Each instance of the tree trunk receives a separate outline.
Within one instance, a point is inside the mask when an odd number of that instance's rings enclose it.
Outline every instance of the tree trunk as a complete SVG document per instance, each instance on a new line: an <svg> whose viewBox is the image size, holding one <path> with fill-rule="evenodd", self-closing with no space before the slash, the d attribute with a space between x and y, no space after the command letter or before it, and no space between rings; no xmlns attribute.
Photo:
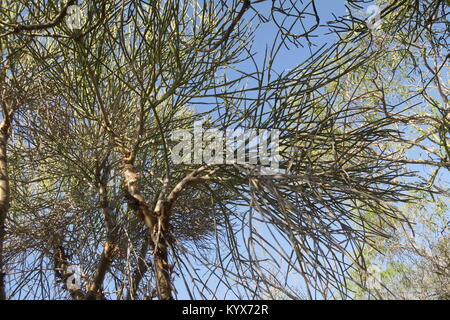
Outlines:
<svg viewBox="0 0 450 320"><path fill-rule="evenodd" d="M168 262L168 217L164 201L160 212L158 204L155 209L155 214L158 218L158 225L152 231L153 243L157 245L154 248L154 257L155 269L158 286L158 294L160 299L165 300L172 300L171 268Z"/></svg>
<svg viewBox="0 0 450 320"><path fill-rule="evenodd" d="M98 182L98 192L100 200L100 206L102 209L107 231L107 238L104 249L97 267L93 282L91 284L88 288L88 292L86 296L86 300L94 300L103 297L102 287L104 280L113 260L114 253L117 248L117 241L118 239L117 230L112 216L113 212L107 193L107 188L108 177L110 173L109 170L103 177L97 176Z"/></svg>
<svg viewBox="0 0 450 320"><path fill-rule="evenodd" d="M152 251L154 259L154 265L157 287L158 298L162 300L172 300L171 268L168 262L168 223L169 217L165 202L161 200L157 202L155 210L150 210L149 205L144 198L141 193L138 182L138 175L133 164L125 160L123 164L123 173L125 186L129 196L129 202L135 210L137 216L142 219L149 229Z"/></svg>
<svg viewBox="0 0 450 320"><path fill-rule="evenodd" d="M6 220L7 215L9 210L10 202L10 196L9 181L7 161L7 152L8 132L8 128L3 121L0 131L0 300L6 300L5 283L5 272L6 274L5 266L4 247Z"/></svg>

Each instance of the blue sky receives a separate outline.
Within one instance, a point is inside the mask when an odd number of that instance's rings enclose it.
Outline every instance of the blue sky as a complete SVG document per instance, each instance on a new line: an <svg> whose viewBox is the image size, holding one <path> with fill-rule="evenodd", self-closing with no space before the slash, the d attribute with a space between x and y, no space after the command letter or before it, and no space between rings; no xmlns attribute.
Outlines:
<svg viewBox="0 0 450 320"><path fill-rule="evenodd" d="M273 66L276 73L281 73L293 68L310 58L312 53L316 50L325 45L326 47L336 42L337 36L333 34L328 34L329 30L325 27L319 27L314 34L318 36L311 39L314 45L311 50L306 42L303 47L291 44L288 48L283 47L277 56ZM278 30L275 24L271 21L260 24L254 35L254 41L253 52L257 52L254 58L258 63L260 67L263 64L265 51L270 49ZM333 14L339 17L345 14L345 1L335 0L323 0L317 2L317 10L320 15L321 24L325 25L327 21L335 20ZM290 247L288 242L280 238L274 239L267 227L261 224L258 227L261 233L273 242L278 241L281 246ZM184 287L184 284L181 279L177 279L176 285L178 292L178 298L183 299L190 299ZM298 274L291 279L291 285L298 288L304 294L305 289L304 282ZM270 0L267 4L262 2L254 7L264 15L270 11L268 4L272 3ZM239 65L243 71L248 72L254 71L251 62L246 62ZM227 290L224 289L217 295L232 299L237 297L232 294L226 295ZM203 106L195 106L198 112L206 111L211 106L205 105ZM206 278L208 274L207 270L197 265L199 272ZM313 19L305 19L305 22L311 25L316 21ZM217 281L212 280L208 283L212 286L216 285ZM246 239L240 238L239 243L245 248L243 244ZM297 26L299 34L303 31ZM284 272L280 268L280 276ZM248 87L253 87L249 83ZM232 72L228 73L232 76ZM245 296L238 298L246 298Z"/></svg>

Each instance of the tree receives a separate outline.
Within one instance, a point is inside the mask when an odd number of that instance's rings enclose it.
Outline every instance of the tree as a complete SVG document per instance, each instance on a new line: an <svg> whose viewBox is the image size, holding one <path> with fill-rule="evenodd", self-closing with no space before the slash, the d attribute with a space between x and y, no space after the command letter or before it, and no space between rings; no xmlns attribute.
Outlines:
<svg viewBox="0 0 450 320"><path fill-rule="evenodd" d="M448 26L448 7L442 5L441 10L433 7L435 19L433 23L429 23L412 44L408 39L410 35L406 32L393 34L385 33L383 29L391 24L397 24L396 20L386 20L382 30L375 34L375 50L383 50L383 54L376 62L369 64L353 77L362 83L360 91L354 91L354 86L346 84L347 90L353 94L354 104L372 103L383 108L388 116L396 120L398 126L404 132L392 146L398 150L397 161L405 163L415 176L410 182L425 185L426 192L412 193L419 199L413 203L403 206L402 210L410 226L396 222L389 238L378 237L374 248L367 248L364 253L369 263L379 267L379 282L376 289L365 286L356 290L356 297L362 298L403 299L445 299L448 294L448 229L448 170L450 166L448 159L449 109L448 97L449 89L445 82L448 66L449 55L447 42ZM363 279L367 283L367 272L359 271ZM388 46L385 38L391 39Z"/></svg>
<svg viewBox="0 0 450 320"><path fill-rule="evenodd" d="M261 1L207 2L169 0L153 2L104 0L99 2L85 1L81 7L88 15L81 29L71 30L64 22L69 6L57 7L54 1L18 2L11 11L1 10L1 41L12 41L29 55L46 83L36 104L26 104L17 117L16 138L9 146L14 178L5 248L8 297L58 298L67 293L74 299L174 299L184 284L184 294L192 298L239 297L254 298L272 296L273 291L293 299L306 295L309 299L349 296L346 276L353 270L366 269L363 252L366 245L374 244L374 235L387 234L402 216L396 204L413 200L412 191L423 189L423 185L407 181L414 175L389 145L398 143L403 132L396 126L398 119L380 109L339 98L348 91L341 82L379 57L382 51L356 47L362 37L372 39L365 23L353 13L363 1L349 1L350 14L326 25L341 37L336 43L320 48L303 62L282 74L278 73L274 62L285 46L314 46L314 33L322 29L315 1L290 3ZM279 153L279 173L262 174L262 158L256 163L227 162L217 163L174 163L171 153L176 142L170 139L175 130L193 128L201 119L205 129L225 130L254 129L280 130L279 148L272 139L270 154ZM411 43L431 23L437 23L436 12L447 5L442 1L430 1L428 10L417 16L422 8L407 1L391 1L383 11L382 18L407 18L402 25L410 28ZM260 63L251 45L257 28L250 24L269 20L278 33ZM83 266L82 286L74 288L66 284L74 264ZM205 106L203 112L192 112L192 105ZM283 273L285 278L277 277L272 270Z"/></svg>

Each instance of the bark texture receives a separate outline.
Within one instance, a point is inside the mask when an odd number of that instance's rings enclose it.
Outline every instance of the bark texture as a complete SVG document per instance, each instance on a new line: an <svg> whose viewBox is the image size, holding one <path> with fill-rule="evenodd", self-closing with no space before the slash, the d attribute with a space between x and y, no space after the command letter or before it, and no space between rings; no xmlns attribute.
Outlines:
<svg viewBox="0 0 450 320"><path fill-rule="evenodd" d="M7 152L8 134L9 126L4 120L0 126L0 300L6 300L5 283L5 276L6 271L5 269L4 244L6 233L6 220L10 205L10 197L9 178L8 171Z"/></svg>

